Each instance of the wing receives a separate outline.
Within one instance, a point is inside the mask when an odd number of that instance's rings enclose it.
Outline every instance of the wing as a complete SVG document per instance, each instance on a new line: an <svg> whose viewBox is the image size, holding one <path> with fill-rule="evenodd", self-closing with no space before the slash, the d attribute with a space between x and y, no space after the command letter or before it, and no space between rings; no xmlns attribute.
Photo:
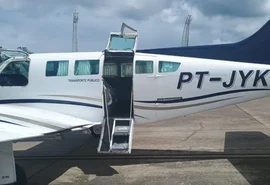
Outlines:
<svg viewBox="0 0 270 185"><path fill-rule="evenodd" d="M101 124L101 122L91 122L71 116L63 114L45 110L34 108L26 107L11 105L0 105L0 142L11 141L19 140L34 137L41 136L52 133L61 132L61 131L78 127L90 127L96 125Z"/></svg>

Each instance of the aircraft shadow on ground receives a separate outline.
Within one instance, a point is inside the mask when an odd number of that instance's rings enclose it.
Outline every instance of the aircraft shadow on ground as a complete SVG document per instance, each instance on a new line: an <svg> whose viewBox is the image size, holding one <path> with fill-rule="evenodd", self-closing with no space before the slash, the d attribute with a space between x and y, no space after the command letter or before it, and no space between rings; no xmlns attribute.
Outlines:
<svg viewBox="0 0 270 185"><path fill-rule="evenodd" d="M225 140L224 153L251 153L270 154L270 137L261 132L227 132L226 135ZM229 159L230 162L247 181L252 185L260 185L265 184L265 185L270 183L270 159L263 159Z"/></svg>
<svg viewBox="0 0 270 185"><path fill-rule="evenodd" d="M195 161L199 159L160 159L156 160L150 159L137 160L131 159L124 159L122 160L92 160L84 161L86 160L63 161L58 161L51 164L50 167L44 169L29 179L30 185L39 184L48 184L50 183L62 175L72 167L77 167L85 174L90 174L98 176L111 176L119 173L112 166L117 166L141 164L147 164L171 162L191 161ZM220 153L228 154L243 153L241 154L252 153L266 153L270 154L270 137L261 132L226 132L225 139L224 152L217 152ZM270 183L270 159L228 159L230 162L251 185L266 184ZM133 149L132 154L150 154L154 155L161 154L196 154L198 153L203 154L218 153L216 152L186 151L182 150L157 150L137 149ZM44 142L24 152L15 152L15 156L19 156L24 153L27 155L36 154L38 153L34 151L50 151L50 148L55 147L63 147L58 145L51 141L44 141ZM96 147L98 143L98 139L91 138L91 141L78 149L82 155L89 154L96 154Z"/></svg>

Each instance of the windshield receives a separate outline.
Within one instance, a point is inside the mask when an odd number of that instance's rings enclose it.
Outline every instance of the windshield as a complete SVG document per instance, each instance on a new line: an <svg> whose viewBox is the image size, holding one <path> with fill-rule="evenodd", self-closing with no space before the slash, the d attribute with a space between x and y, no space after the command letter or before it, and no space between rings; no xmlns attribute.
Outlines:
<svg viewBox="0 0 270 185"><path fill-rule="evenodd" d="M26 57L27 55L25 53L17 51L1 51L0 54L0 67L3 63L3 62L11 58L12 57Z"/></svg>
<svg viewBox="0 0 270 185"><path fill-rule="evenodd" d="M4 67L2 65L1 69L1 73L0 74L20 74L26 76L24 77L28 77L29 65L29 61L13 61L15 62L11 62Z"/></svg>
<svg viewBox="0 0 270 185"><path fill-rule="evenodd" d="M111 50L132 50L134 49L135 41L135 37L132 38L122 37L118 35L111 35L110 43L109 48Z"/></svg>

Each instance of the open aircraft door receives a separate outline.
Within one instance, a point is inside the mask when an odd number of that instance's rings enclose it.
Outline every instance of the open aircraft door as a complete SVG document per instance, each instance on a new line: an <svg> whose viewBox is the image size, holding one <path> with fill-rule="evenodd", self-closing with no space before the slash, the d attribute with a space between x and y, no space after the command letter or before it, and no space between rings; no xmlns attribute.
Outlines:
<svg viewBox="0 0 270 185"><path fill-rule="evenodd" d="M102 76L103 80L103 90L105 118L100 139L100 143L98 148L98 152L105 153L109 152L116 153L131 153L131 148L133 132L134 117L133 100L133 63L135 54L137 47L137 39L138 35L136 30L123 23L121 28L121 32L111 32L109 38L104 54L103 72ZM124 32L125 27L135 32Z"/></svg>

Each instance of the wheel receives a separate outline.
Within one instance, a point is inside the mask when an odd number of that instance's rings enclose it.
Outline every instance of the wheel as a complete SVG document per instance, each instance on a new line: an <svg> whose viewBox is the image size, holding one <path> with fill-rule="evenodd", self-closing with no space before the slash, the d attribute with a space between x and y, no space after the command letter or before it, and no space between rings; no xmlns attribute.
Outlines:
<svg viewBox="0 0 270 185"><path fill-rule="evenodd" d="M101 134L102 128L101 126L94 126L90 128L91 133L94 137L99 138Z"/></svg>
<svg viewBox="0 0 270 185"><path fill-rule="evenodd" d="M23 168L16 164L15 167L16 165L16 172L17 182L16 182L12 185L27 185L27 177L25 171L24 172Z"/></svg>

